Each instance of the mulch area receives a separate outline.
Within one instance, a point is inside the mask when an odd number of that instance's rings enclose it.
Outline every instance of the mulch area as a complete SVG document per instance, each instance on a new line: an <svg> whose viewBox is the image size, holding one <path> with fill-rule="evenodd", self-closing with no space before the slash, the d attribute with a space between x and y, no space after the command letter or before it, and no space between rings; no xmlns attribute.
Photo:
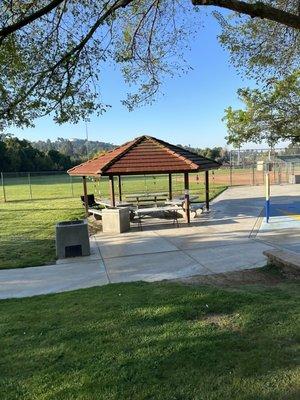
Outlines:
<svg viewBox="0 0 300 400"><path fill-rule="evenodd" d="M243 285L254 285L259 284L269 286L275 286L281 283L294 281L295 282L300 281L300 270L296 270L291 268L286 267L283 269L273 266L268 266L261 268L253 269L216 274L203 276L204 275L199 275L191 277L172 280L190 285L210 285L224 287L231 287Z"/></svg>

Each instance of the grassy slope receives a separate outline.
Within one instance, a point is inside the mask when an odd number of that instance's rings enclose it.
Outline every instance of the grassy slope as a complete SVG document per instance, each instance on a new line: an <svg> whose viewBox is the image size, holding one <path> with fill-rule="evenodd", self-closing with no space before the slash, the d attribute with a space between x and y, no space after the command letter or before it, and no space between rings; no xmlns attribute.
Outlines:
<svg viewBox="0 0 300 400"><path fill-rule="evenodd" d="M83 216L83 210L79 199L53 199L51 200L37 200L30 202L18 202L0 203L0 219L1 223L0 236L0 269L7 268L13 268L39 265L55 260L55 244L54 240L55 228L55 223L59 221L79 218Z"/></svg>
<svg viewBox="0 0 300 400"><path fill-rule="evenodd" d="M102 400L151 400L236 400L289 400L298 398L297 387L300 378L296 353L299 328L296 321L299 314L299 285L288 283L279 285L275 288L247 287L237 291L163 283L140 283L118 284L66 293L0 302L0 391L2 400L44 400Z"/></svg>

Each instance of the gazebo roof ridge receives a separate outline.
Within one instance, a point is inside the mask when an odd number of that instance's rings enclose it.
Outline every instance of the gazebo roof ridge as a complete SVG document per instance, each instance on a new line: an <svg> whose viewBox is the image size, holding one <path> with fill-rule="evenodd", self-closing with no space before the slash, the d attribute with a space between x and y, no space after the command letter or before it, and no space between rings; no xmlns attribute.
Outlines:
<svg viewBox="0 0 300 400"><path fill-rule="evenodd" d="M183 148L166 142L149 135L142 135L108 152L68 170L69 175L86 176L111 175L146 174L186 172L196 172L219 168L221 164L211 159L207 158Z"/></svg>

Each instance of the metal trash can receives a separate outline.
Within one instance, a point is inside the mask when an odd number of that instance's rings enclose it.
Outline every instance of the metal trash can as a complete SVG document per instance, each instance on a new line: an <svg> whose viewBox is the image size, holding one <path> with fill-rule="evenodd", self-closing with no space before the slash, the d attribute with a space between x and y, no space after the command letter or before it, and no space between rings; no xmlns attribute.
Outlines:
<svg viewBox="0 0 300 400"><path fill-rule="evenodd" d="M87 220L78 220L74 221L63 221L56 224L56 254L58 258L64 258L82 256L86 256L90 255L90 248L88 226Z"/></svg>

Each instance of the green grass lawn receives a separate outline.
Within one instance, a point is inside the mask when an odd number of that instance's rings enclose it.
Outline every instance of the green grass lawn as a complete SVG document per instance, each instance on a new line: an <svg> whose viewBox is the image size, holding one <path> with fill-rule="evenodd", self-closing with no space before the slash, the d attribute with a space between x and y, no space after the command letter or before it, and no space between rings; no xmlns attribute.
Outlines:
<svg viewBox="0 0 300 400"><path fill-rule="evenodd" d="M76 219L83 216L83 208L79 199L61 199L24 201L0 203L0 219L1 223L0 236L0 269L34 266L55 261L55 226L56 222L66 220Z"/></svg>
<svg viewBox="0 0 300 400"><path fill-rule="evenodd" d="M80 200L80 195L82 191L82 185L81 180L73 183L73 193L75 197L59 198L67 195L70 190L69 176L67 182L63 181L64 177L60 177L61 181L57 181L58 177L45 177L37 184L33 185L32 191L39 200L25 200L28 195L28 188L24 181L14 181L6 192L15 201L0 202L0 219L1 223L0 236L0 269L35 266L53 262L55 258L55 224L59 221L77 219L83 217L83 210ZM144 178L138 178L134 177L123 181L123 193L134 193L145 190L154 191L167 191L167 177L151 177L145 182ZM204 198L204 188L202 183L192 182L192 193L197 193L202 202ZM224 186L216 185L211 187L210 193L211 199L226 188ZM101 183L101 193L104 197L108 197L108 184L104 179ZM183 184L181 180L174 184L174 192L182 192ZM99 186L94 187L94 183L89 180L89 193L97 192Z"/></svg>
<svg viewBox="0 0 300 400"><path fill-rule="evenodd" d="M79 177L71 177L64 173L48 175L33 173L30 178L30 187L29 184L28 176L25 172L23 175L19 176L8 174L4 174L4 186L5 196L8 201L31 200L62 198L74 197L76 198L82 194L82 179ZM131 193L160 192L168 192L168 175L149 175L147 176L126 176L122 177L122 191L124 196ZM93 193L97 196L104 197L109 197L109 186L108 177L102 177L100 181L87 178L88 189L89 193ZM197 194L201 197L204 197L204 173L190 174L190 188L192 194ZM183 174L173 174L172 179L173 191L175 195L184 192ZM212 196L218 192L220 188L224 188L226 184L214 184L214 180L212 172L210 172L210 188ZM0 186L0 201L4 200L3 188ZM116 195L118 192L118 181L115 177L115 185ZM198 174L199 180L195 179Z"/></svg>
<svg viewBox="0 0 300 400"><path fill-rule="evenodd" d="M233 290L202 286L186 286L181 284L136 282L127 284L117 284L66 293L5 301L0 301L0 400L173 400L286 400L299 399L299 345L299 286L295 283L282 283L273 288L256 286Z"/></svg>

